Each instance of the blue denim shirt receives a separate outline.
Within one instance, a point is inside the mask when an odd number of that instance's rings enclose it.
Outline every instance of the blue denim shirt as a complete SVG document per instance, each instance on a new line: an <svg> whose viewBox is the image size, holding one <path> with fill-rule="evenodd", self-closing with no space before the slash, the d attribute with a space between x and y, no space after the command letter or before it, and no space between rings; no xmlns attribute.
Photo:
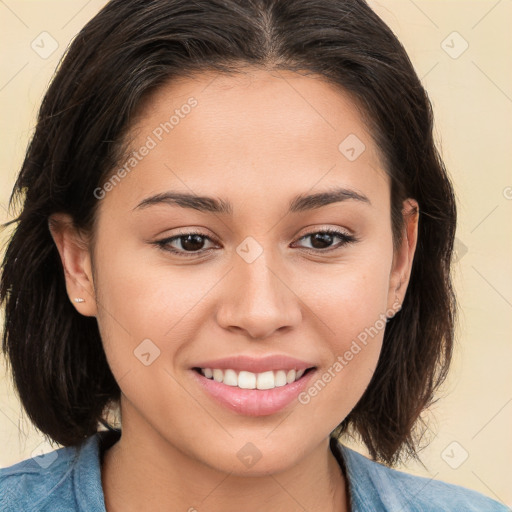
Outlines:
<svg viewBox="0 0 512 512"><path fill-rule="evenodd" d="M86 440L79 447L65 447L35 458L25 460L12 466L0 470L0 511L5 512L106 512L101 481L101 454L120 437L118 433L105 431L96 434ZM346 447L332 437L330 447L347 478L352 512L425 512L442 511L465 512L507 512L509 508L475 491L459 486L408 474L377 463Z"/></svg>

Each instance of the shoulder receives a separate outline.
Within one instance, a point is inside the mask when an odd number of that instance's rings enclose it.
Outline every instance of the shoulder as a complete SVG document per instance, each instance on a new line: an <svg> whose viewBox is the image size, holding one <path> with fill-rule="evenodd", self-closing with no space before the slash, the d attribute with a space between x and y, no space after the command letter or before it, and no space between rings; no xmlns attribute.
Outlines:
<svg viewBox="0 0 512 512"><path fill-rule="evenodd" d="M69 495L70 476L79 451L74 447L67 447L58 449L43 455L24 460L9 467L0 469L0 485L2 504L1 510L9 511L20 510L28 511L35 510L44 510L45 506L51 504L52 498L64 494Z"/></svg>
<svg viewBox="0 0 512 512"><path fill-rule="evenodd" d="M354 509L369 512L377 511L382 512L387 511L406 510L411 512L450 511L479 512L504 512L509 511L508 507L476 491L460 486L433 479L416 476L394 469L374 461L337 442L347 470L351 496L354 502Z"/></svg>
<svg viewBox="0 0 512 512"><path fill-rule="evenodd" d="M0 509L4 512L24 511L29 512L61 512L81 511L81 501L95 499L101 490L101 481L99 472L98 451L98 436L94 435L86 440L80 445L60 448L43 455L24 460L9 467L0 469ZM102 508L92 508L97 511ZM101 503L103 498L101 493Z"/></svg>

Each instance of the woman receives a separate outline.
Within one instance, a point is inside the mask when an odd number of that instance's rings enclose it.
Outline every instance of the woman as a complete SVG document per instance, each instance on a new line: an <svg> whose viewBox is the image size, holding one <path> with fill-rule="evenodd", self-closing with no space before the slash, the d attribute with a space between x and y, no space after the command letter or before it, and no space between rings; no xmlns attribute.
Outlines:
<svg viewBox="0 0 512 512"><path fill-rule="evenodd" d="M36 427L66 448L1 470L2 510L143 510L234 511L505 510L504 506L473 490L412 476L391 469L404 455L416 456L417 424L446 375L452 351L455 303L449 271L457 216L452 186L433 142L431 106L405 52L393 34L362 0L196 0L113 0L85 26L70 47L42 103L37 128L13 192L12 202L24 196L23 208L4 258L0 297L5 307L4 345L22 403ZM338 439L346 431L360 434L373 461L343 446ZM115 429L104 419L119 404L122 429Z"/></svg>

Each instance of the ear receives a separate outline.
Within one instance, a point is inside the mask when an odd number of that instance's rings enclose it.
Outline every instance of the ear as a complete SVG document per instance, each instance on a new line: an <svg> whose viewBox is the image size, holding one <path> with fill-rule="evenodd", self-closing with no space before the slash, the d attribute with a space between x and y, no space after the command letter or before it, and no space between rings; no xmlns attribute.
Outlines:
<svg viewBox="0 0 512 512"><path fill-rule="evenodd" d="M406 292L409 283L414 255L416 251L419 214L419 206L416 200L409 198L403 202L402 214L404 218L404 225L402 235L402 241L399 247L395 250L390 277L388 295L388 308L397 311L401 308Z"/></svg>
<svg viewBox="0 0 512 512"><path fill-rule="evenodd" d="M79 313L85 316L96 316L97 311L89 244L83 234L76 228L70 215L62 213L57 213L50 216L48 225L53 239L60 255L65 275L66 287L69 298ZM74 298L83 298L84 302L75 302Z"/></svg>

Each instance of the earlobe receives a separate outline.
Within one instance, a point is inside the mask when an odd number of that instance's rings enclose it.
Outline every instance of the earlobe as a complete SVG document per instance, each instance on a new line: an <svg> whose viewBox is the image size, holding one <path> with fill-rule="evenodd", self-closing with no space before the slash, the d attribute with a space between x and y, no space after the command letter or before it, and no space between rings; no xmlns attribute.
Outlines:
<svg viewBox="0 0 512 512"><path fill-rule="evenodd" d="M48 226L52 237L59 253L65 277L67 293L78 312L86 316L97 316L96 304L89 245L80 231L76 228L70 215L62 213L57 213L50 216Z"/></svg>

